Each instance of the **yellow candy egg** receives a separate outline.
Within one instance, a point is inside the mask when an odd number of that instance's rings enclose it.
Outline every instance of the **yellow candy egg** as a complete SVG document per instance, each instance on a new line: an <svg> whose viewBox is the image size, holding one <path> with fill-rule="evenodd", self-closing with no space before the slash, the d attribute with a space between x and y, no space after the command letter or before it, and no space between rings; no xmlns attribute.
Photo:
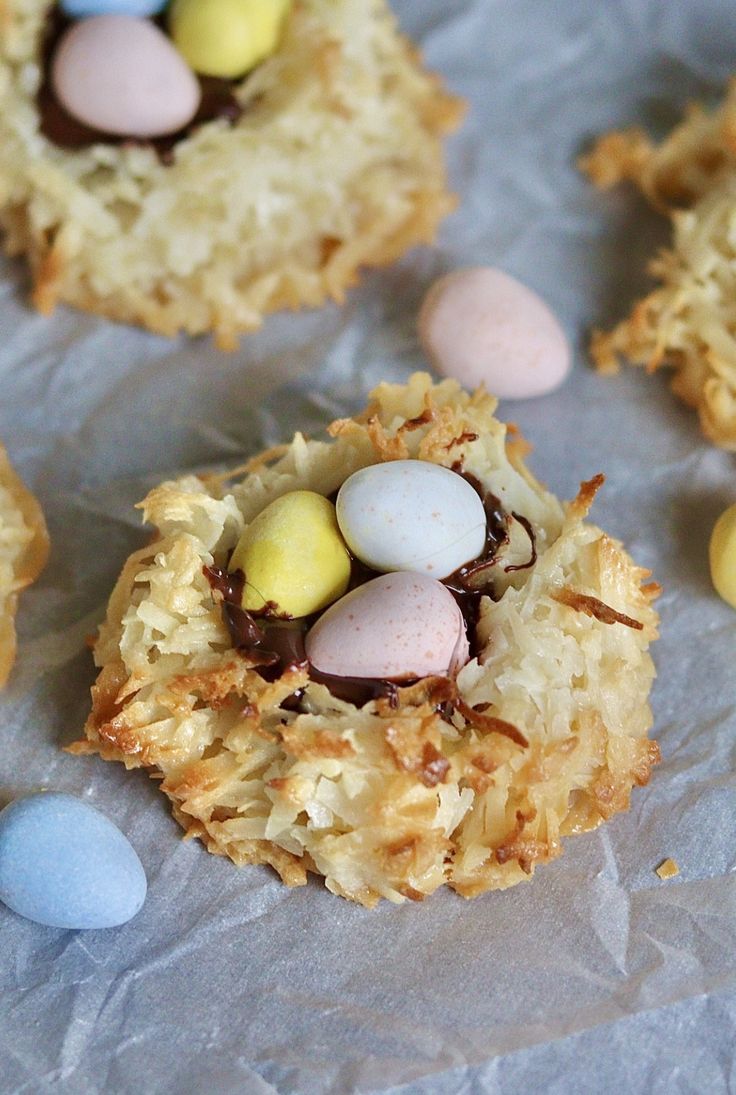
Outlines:
<svg viewBox="0 0 736 1095"><path fill-rule="evenodd" d="M284 19L291 5L291 0L174 0L169 13L169 28L176 47L193 69L200 74L229 79L239 78L274 52L278 45Z"/></svg>
<svg viewBox="0 0 736 1095"><path fill-rule="evenodd" d="M279 613L293 617L307 616L324 608L342 596L348 586L351 569L351 558L338 528L334 504L321 495L305 489L285 494L267 506L245 529L231 557L229 570L243 570L246 580L242 604L247 611L261 611L269 601L276 605Z"/></svg>
<svg viewBox="0 0 736 1095"><path fill-rule="evenodd" d="M728 603L736 609L736 503L725 511L718 520L713 530L710 542L710 564L712 580L716 591Z"/></svg>

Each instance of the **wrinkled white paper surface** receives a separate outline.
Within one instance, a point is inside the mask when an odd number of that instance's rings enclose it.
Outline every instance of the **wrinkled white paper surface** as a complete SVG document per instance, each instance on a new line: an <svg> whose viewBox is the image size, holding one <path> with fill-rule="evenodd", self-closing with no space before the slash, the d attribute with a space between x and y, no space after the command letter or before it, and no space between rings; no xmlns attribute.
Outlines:
<svg viewBox="0 0 736 1095"><path fill-rule="evenodd" d="M43 579L21 600L19 662L0 704L0 802L42 786L79 794L111 815L135 843L149 875L149 898L138 918L118 931L79 933L40 928L0 908L0 1092L199 1094L383 1091L407 1084L424 1095L459 1092L732 1092L736 994L736 803L734 770L736 615L710 590L706 541L717 514L736 497L734 457L710 448L662 379L631 371L605 381L585 367L584 331L619 317L644 284L644 258L666 239L666 227L630 192L599 196L575 173L574 158L593 133L635 121L663 130L689 98L713 95L736 65L736 17L726 0L395 0L404 25L471 107L466 126L450 143L453 184L462 197L461 209L444 225L438 250L417 251L391 270L369 275L344 309L274 317L234 355L219 354L207 340L172 342L62 309L50 321L28 311L23 264L0 265L0 437L46 509L54 548ZM422 364L414 329L417 307L430 280L453 265L495 263L539 290L559 314L577 348L575 373L560 392L537 401L500 406L534 443L533 469L559 494L571 498L580 480L602 470L609 477L592 515L665 585L653 705L664 758L648 787L635 792L632 811L595 833L569 840L564 858L538 871L534 883L469 902L443 891L424 903L366 911L329 895L318 882L289 892L267 868L237 869L184 842L155 785L143 774L60 752L84 725L93 670L84 639L93 631L124 558L144 539L132 504L167 474L241 459L299 428L315 433L334 415L354 411L376 381L403 378ZM668 855L680 864L680 877L661 883L653 870Z"/></svg>

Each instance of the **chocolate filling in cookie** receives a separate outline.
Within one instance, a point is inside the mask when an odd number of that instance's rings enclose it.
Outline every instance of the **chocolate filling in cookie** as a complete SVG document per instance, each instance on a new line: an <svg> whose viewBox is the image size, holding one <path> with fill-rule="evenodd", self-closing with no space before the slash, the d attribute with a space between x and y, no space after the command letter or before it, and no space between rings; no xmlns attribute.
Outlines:
<svg viewBox="0 0 736 1095"><path fill-rule="evenodd" d="M321 672L309 663L304 644L305 635L319 615L297 619L285 617L271 603L258 612L250 612L241 607L246 579L244 571L205 566L203 572L212 587L222 598L223 617L235 649L242 652L264 679L272 681L290 670L306 668L312 680L325 685L336 698L361 706L372 700L384 698L396 706L399 682L383 677L345 677ZM536 560L536 536L530 521L516 513L508 514L495 494L485 488L477 477L463 470L462 461L456 461L451 468L470 484L481 499L486 516L485 544L481 553L442 580L460 608L469 644L470 657L477 657L481 652L476 633L482 596L496 599L492 581L483 583L482 575L496 564L500 552L509 542L509 522L516 519L530 539L531 553L528 561L506 565L503 570L508 573L531 568ZM352 556L348 592L379 576L379 572ZM299 690L281 703L286 709L300 711L303 690ZM447 717L453 712L452 704L444 703L440 705ZM399 683L405 686L415 684L418 678L410 678Z"/></svg>

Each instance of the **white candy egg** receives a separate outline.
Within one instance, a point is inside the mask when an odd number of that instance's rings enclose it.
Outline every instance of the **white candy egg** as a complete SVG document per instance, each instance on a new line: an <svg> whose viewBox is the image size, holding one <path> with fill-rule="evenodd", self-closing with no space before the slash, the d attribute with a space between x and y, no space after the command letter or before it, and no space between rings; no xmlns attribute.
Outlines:
<svg viewBox="0 0 736 1095"><path fill-rule="evenodd" d="M486 518L482 502L475 490L458 474L442 466L421 460L400 460L369 466L351 475L340 488L336 504L338 524L349 548L358 559L379 572L410 571L422 573L436 579L442 579L480 554L485 544Z"/></svg>

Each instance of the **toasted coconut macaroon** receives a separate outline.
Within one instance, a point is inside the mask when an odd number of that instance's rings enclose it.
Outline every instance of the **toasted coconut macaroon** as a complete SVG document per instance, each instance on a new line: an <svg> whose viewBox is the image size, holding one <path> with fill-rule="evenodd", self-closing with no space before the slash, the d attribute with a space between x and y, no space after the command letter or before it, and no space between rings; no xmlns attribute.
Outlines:
<svg viewBox="0 0 736 1095"><path fill-rule="evenodd" d="M656 636L657 617L651 603L658 590L618 543L584 519L603 476L584 484L574 502L563 506L524 467L525 442L494 417L496 401L481 390L469 396L451 379L434 386L427 374L415 374L406 386L381 384L365 414L332 423L329 442L306 440L298 433L291 444L264 454L226 477L200 479L191 476L160 485L140 505L157 530L153 541L127 560L94 649L99 672L85 738L72 749L153 771L185 831L237 864L271 864L289 886L304 884L309 870L324 876L330 891L370 907L380 900L421 899L446 883L466 897L515 884L561 853L563 835L588 830L628 806L632 786L646 783L659 749L646 736L652 720L647 698L655 671L647 647ZM427 460L455 470L484 495L495 548L480 567L464 567L445 581L452 588L465 573L465 596L476 600L470 628L470 658L457 673L391 685L362 701L344 697L302 660L282 671L265 668L258 647L234 646L224 615L222 575L241 533L275 498L303 488L330 497L355 470L386 460Z"/></svg>
<svg viewBox="0 0 736 1095"><path fill-rule="evenodd" d="M15 620L19 593L36 579L46 563L49 547L47 531L42 511L35 497L28 491L11 466L5 448L0 444L0 689L6 684L16 655L16 641Z"/></svg>
<svg viewBox="0 0 736 1095"><path fill-rule="evenodd" d="M456 202L447 190L441 138L459 122L463 107L421 63L413 47L401 37L385 0L301 0L294 4L276 53L231 88L238 119L208 120L165 148L101 139L79 149L61 147L44 135L38 98L45 79L42 43L53 4L45 0L4 0L0 8L0 217L8 252L27 255L34 276L33 302L41 312L50 312L58 301L168 335L212 331L222 348L234 347L239 333L257 328L269 311L342 300L363 266L387 265L415 244L432 242L438 225Z"/></svg>
<svg viewBox="0 0 736 1095"><path fill-rule="evenodd" d="M732 227L736 208L736 81L732 81L722 105L711 113L692 105L683 121L657 146L639 128L605 134L581 161L581 167L598 187L607 189L625 180L632 181L657 210L672 217L673 243L650 262L649 270L659 283L653 292L635 304L629 316L609 332L594 331L591 346L593 360L602 372L616 372L621 356L651 372L663 366L674 369L672 387L679 398L697 410L704 435L721 448L736 451L736 250Z"/></svg>

